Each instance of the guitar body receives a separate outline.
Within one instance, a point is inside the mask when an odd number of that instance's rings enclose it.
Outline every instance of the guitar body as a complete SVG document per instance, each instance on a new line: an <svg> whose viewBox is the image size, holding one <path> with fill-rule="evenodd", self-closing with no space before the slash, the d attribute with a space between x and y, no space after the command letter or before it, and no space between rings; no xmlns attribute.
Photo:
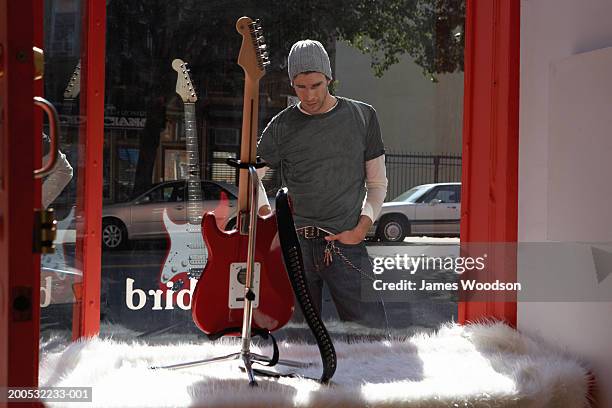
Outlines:
<svg viewBox="0 0 612 408"><path fill-rule="evenodd" d="M207 260L207 251L201 233L201 226L188 223L177 224L170 219L165 209L163 215L163 222L170 242L170 246L162 268L159 281L161 290L166 290L171 289L177 291L190 288L190 279L199 279ZM172 283L168 287L168 282Z"/></svg>
<svg viewBox="0 0 612 408"><path fill-rule="evenodd" d="M212 335L231 328L237 329L229 335L240 335L244 312L243 308L244 284L237 275L243 275L246 268L248 236L240 234L238 230L227 232L218 229L213 213L209 213L204 216L202 228L205 232L204 238L208 251L209 258L202 275L196 286L192 301L192 317L197 326L206 334ZM285 325L292 316L294 305L291 285L282 262L282 252L278 238L276 220L274 216L264 218L258 217L257 226L257 242L255 254L256 271L253 290L255 297L253 312L252 327L273 331Z"/></svg>

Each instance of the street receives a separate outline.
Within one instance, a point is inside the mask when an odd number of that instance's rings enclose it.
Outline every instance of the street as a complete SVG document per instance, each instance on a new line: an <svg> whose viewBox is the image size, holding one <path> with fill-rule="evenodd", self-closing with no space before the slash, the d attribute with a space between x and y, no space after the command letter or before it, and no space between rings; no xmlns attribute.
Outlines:
<svg viewBox="0 0 612 408"><path fill-rule="evenodd" d="M101 294L101 319L103 330L116 331L120 328L130 336L155 337L165 333L201 334L193 323L190 309L177 302L166 302L173 297L158 296L158 304L161 300L164 307L156 306L154 292L159 289L158 283L161 267L167 255L166 241L140 241L132 244L129 249L116 251L104 251L102 255ZM421 330L433 330L443 323L457 320L457 304L451 291L405 291L373 290L375 280L386 282L412 281L415 287L421 287L423 281L440 282L449 282L454 278L447 271L433 270L420 270L410 274L400 268L386 267L382 273L374 274L372 281L362 281L362 299L374 305L383 300L388 324L381 322L375 327L367 327L339 321L330 293L325 288L323 295L322 317L333 336L352 336L383 335L388 332L398 336L405 336ZM416 238L407 238L402 244L394 244L375 242L366 242L371 261L382 259L395 260L399 257L440 256L458 256L458 239ZM69 304L52 305L43 309L43 328L71 327L71 308ZM296 310L293 320L275 334L280 338L300 338L308 341L310 334L307 326L300 318L301 314ZM66 262L71 267L74 262L74 245L66 244L64 248ZM60 287L64 283L58 272L53 288ZM117 333L105 333L112 336Z"/></svg>
<svg viewBox="0 0 612 408"><path fill-rule="evenodd" d="M128 302L132 307L141 299L135 299L134 287L145 292L158 289L158 280L161 266L166 256L165 241L142 241L133 244L131 249L120 251L104 251L102 261L102 306L103 318L110 322L123 324L133 330L143 332L161 330L171 326L186 329L193 325L190 312L175 305L171 310L152 310L153 300L151 296L147 296L145 305L137 310L129 309ZM396 333L410 332L422 329L434 329L442 323L456 320L457 306L450 293L441 292L431 293L426 296L419 292L399 295L383 292L376 294L370 289L367 301L383 300L387 316L389 329ZM392 257L398 255L418 256L424 254L456 254L458 240L415 239L411 241L407 240L400 245L375 242L367 242L369 257ZM333 326L338 319L332 299L328 292L324 290L322 317ZM430 270L427 274L416 273L410 277L419 287L422 280L444 280L439 271L432 274ZM394 269L386 269L383 275L389 279L394 276L400 276L404 272ZM292 321L287 327L299 328L301 323ZM344 330L342 322L336 325L339 331ZM131 286L126 290L129 278ZM381 330L372 329L374 333Z"/></svg>

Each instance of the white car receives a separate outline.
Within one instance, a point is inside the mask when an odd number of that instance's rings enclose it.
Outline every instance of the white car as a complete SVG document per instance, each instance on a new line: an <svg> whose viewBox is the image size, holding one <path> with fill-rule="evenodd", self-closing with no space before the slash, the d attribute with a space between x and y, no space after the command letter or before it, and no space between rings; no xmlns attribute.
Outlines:
<svg viewBox="0 0 612 408"><path fill-rule="evenodd" d="M384 203L380 214L368 232L367 237L392 242L402 242L406 236L413 235L438 236L458 236L461 210L461 183L454 182L452 183L440 183L420 185L410 189L389 202Z"/></svg>

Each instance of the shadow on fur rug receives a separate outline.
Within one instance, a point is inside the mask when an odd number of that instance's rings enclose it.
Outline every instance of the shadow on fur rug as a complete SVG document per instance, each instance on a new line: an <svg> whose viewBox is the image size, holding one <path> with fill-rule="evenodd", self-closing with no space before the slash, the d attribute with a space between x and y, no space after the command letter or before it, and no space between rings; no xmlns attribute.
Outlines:
<svg viewBox="0 0 612 408"><path fill-rule="evenodd" d="M150 366L171 364L233 353L240 350L238 339L225 339L212 343L206 341L168 346L116 342L112 340L92 339L71 344L61 352L46 353L41 360L40 386L93 386L93 403L82 403L88 407L184 407L195 406L218 407L422 407L584 407L587 403L588 378L586 369L573 358L554 348L520 333L501 323L461 325L444 325L436 333L416 335L404 340L355 343L335 343L338 359L338 369L331 385L325 386L304 378L258 379L259 387L251 388L236 362L215 364L179 370L149 370ZM320 363L319 350L313 345L280 342L281 358ZM308 369L296 369L300 374L318 378L322 370L318 364ZM254 345L252 352L270 355L271 349ZM80 406L70 402L69 407Z"/></svg>

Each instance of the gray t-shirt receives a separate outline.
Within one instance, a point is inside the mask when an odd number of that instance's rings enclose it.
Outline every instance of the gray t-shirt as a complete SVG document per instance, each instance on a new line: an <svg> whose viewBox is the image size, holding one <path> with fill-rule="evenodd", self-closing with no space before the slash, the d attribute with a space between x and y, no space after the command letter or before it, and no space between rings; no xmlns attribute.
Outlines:
<svg viewBox="0 0 612 408"><path fill-rule="evenodd" d="M354 228L358 222L366 192L365 185L365 162L385 154L377 116L373 107L367 104L338 96L338 105L329 112L316 115L308 115L300 111L297 106L290 106L275 116L264 130L258 144L258 153L272 169L280 169L283 185L287 187L293 206L296 227L311 225L327 229L337 233Z"/></svg>

